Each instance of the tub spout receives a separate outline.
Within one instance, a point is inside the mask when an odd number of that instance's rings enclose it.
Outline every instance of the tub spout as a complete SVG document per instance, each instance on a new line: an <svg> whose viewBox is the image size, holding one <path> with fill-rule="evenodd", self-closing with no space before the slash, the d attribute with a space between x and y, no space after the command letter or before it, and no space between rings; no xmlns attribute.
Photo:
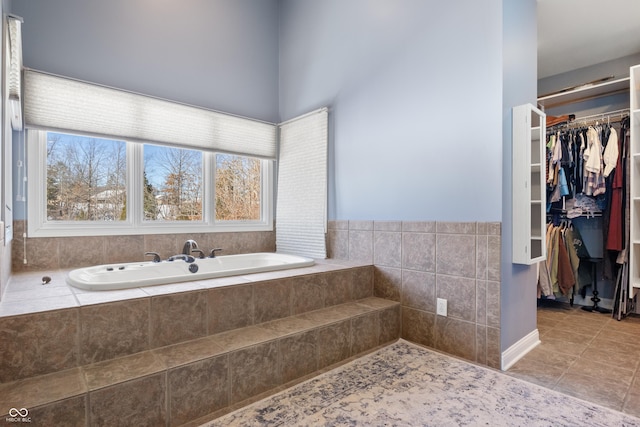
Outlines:
<svg viewBox="0 0 640 427"><path fill-rule="evenodd" d="M178 254L170 257L166 260L168 261L183 260L188 263L193 263L195 260L194 256L182 254Z"/></svg>
<svg viewBox="0 0 640 427"><path fill-rule="evenodd" d="M183 247L182 254L187 255L191 255L192 250L197 249L198 249L198 246L195 240L190 239L185 242Z"/></svg>

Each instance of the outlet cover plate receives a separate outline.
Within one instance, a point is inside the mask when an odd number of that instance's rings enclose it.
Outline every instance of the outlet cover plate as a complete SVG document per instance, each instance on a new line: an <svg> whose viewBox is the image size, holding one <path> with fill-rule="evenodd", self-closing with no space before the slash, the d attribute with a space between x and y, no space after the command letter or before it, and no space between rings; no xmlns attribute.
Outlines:
<svg viewBox="0 0 640 427"><path fill-rule="evenodd" d="M446 318L447 314L447 299L437 298L437 315L445 316Z"/></svg>

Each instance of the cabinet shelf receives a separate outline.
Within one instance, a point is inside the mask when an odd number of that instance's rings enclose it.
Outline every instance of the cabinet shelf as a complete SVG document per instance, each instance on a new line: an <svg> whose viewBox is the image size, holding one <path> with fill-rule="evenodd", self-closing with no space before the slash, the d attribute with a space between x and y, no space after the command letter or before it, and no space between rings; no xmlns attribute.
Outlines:
<svg viewBox="0 0 640 427"><path fill-rule="evenodd" d="M538 98L538 104L547 109L605 96L613 95L628 92L630 87L630 77L626 77L597 84L585 85L572 89L553 94L542 96Z"/></svg>

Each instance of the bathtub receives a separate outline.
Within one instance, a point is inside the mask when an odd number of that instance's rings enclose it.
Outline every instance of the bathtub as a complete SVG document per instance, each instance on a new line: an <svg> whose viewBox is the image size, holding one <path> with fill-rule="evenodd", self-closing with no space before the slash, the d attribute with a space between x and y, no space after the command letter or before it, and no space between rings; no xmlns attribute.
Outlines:
<svg viewBox="0 0 640 427"><path fill-rule="evenodd" d="M206 279L304 267L313 265L315 260L305 257L276 253L254 253L246 254L219 256L212 258L195 259L194 263L188 263L182 260L154 262L150 261L92 266L73 270L68 273L66 280L70 286L87 290L113 290Z"/></svg>

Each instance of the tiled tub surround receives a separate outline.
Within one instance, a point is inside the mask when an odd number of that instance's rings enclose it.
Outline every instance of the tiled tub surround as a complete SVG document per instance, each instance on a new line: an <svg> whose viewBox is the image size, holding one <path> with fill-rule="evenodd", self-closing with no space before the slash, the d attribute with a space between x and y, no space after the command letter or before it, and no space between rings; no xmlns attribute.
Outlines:
<svg viewBox="0 0 640 427"><path fill-rule="evenodd" d="M327 240L329 257L374 264L374 295L402 303L402 338L483 364L500 369L500 270L501 224L481 222L385 221L329 221ZM437 297L448 301L448 317L436 315Z"/></svg>
<svg viewBox="0 0 640 427"><path fill-rule="evenodd" d="M51 285L41 286L41 273L24 273L13 276L0 307L0 403L0 419L4 420L9 408L27 408L34 425L87 425L182 425L233 405L398 338L400 333L400 304L373 296L374 267L360 263L328 260L307 268L121 291L83 292L64 285L64 271L55 272ZM66 291L73 306L43 311L43 303L57 301ZM25 305L31 301L27 314L14 314L15 308Z"/></svg>
<svg viewBox="0 0 640 427"><path fill-rule="evenodd" d="M66 269L114 263L134 262L152 259L144 256L145 252L157 252L164 259L181 252L184 242L189 239L194 239L205 252L215 248L223 248L221 255L230 254L268 252L275 252L275 231L197 233L105 236L33 238L24 238L23 234L26 229L26 220L14 221L14 238L12 242L12 272L36 271Z"/></svg>

